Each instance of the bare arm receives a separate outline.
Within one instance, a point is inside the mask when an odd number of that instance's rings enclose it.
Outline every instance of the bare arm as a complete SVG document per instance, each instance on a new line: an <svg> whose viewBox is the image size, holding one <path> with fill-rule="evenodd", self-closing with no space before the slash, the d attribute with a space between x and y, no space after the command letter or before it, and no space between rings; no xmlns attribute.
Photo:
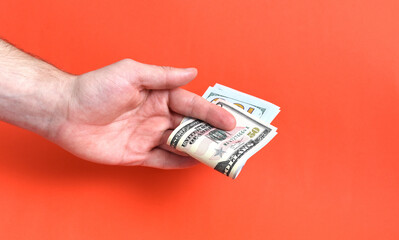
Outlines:
<svg viewBox="0 0 399 240"><path fill-rule="evenodd" d="M67 107L64 103L68 102L70 87L67 83L72 81L76 77L59 70L53 66L21 51L3 40L0 40L0 120L29 130L51 139L56 132L65 117Z"/></svg>
<svg viewBox="0 0 399 240"><path fill-rule="evenodd" d="M193 68L185 69L148 65L126 59L97 70L76 76L64 72L47 63L21 51L0 39L0 120L29 130L49 139L77 156L94 162L107 164L140 165L161 168L180 168L195 164L195 160L166 145L166 141L172 129L176 128L184 116L188 116L204 120L217 127L227 130L234 128L236 119L225 110L188 91L179 88L195 78L198 71Z"/></svg>

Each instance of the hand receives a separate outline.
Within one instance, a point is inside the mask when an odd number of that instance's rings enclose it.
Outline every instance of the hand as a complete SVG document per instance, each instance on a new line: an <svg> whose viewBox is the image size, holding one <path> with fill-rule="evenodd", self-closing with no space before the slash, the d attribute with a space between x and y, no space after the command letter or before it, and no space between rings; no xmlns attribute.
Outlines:
<svg viewBox="0 0 399 240"><path fill-rule="evenodd" d="M139 165L160 168L178 168L190 166L196 163L194 159L177 151L166 144L166 140L174 128L178 126L184 116L188 116L206 121L218 128L229 130L233 129L235 125L235 118L225 110L188 91L178 88L186 84L195 78L197 74L197 70L193 68L185 69L147 65L126 59L98 70L81 75L69 82L71 93L68 103L65 120L60 126L53 140L60 145L77 156L94 162L106 164Z"/></svg>

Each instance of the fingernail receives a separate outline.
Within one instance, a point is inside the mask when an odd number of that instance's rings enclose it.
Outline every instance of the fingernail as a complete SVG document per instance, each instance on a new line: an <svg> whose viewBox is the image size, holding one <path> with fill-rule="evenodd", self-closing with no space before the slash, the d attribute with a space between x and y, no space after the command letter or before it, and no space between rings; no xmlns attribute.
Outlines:
<svg viewBox="0 0 399 240"><path fill-rule="evenodd" d="M236 119L233 117L229 118L232 120L230 120L232 128L233 130L236 126Z"/></svg>
<svg viewBox="0 0 399 240"><path fill-rule="evenodd" d="M235 128L236 126L236 120L234 116L228 116L230 117L226 118L227 121L225 122L228 127L229 125L229 130L231 130Z"/></svg>

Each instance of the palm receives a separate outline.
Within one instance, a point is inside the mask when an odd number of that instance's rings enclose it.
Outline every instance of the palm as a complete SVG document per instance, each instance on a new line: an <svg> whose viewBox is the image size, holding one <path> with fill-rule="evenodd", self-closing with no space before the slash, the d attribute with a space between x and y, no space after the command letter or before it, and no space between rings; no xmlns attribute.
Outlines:
<svg viewBox="0 0 399 240"><path fill-rule="evenodd" d="M119 164L127 164L132 163L131 159L135 159L137 163L147 158L147 153L160 144L163 133L171 126L171 117L166 104L160 102L157 104L155 98L151 97L137 109L133 109L125 112L121 111L115 119L108 122L101 122L98 124L95 122L83 122L79 121L73 122L69 122L65 127L69 133L67 137L74 140L74 148L80 152L84 158L91 160L95 155L95 160L102 163ZM76 113L77 114L91 114L86 112ZM162 97L165 101L165 97Z"/></svg>
<svg viewBox="0 0 399 240"><path fill-rule="evenodd" d="M67 120L60 130L59 137L62 146L81 157L96 162L108 164L143 165L164 168L173 168L189 166L196 162L190 157L180 155L165 144L170 130L176 127L184 115L188 115L210 121L224 128L227 123L223 123L224 112L214 113L220 111L214 106L205 102L197 96L182 89L174 89L172 84L172 89L162 89L172 81L179 81L185 83L195 77L195 73L165 76L170 69L157 70L161 76L152 75L150 80L136 74L132 74L132 68L137 67L137 63L129 61L123 61L102 69L79 76L74 84L74 90L70 101ZM155 80L155 88L161 89L149 90L145 85L152 80ZM207 110L193 111L193 107L197 108L197 105L204 105ZM193 104L186 109L183 105ZM143 65L149 68L156 68L153 66ZM216 116L209 117L209 113ZM142 68L143 64L138 65Z"/></svg>

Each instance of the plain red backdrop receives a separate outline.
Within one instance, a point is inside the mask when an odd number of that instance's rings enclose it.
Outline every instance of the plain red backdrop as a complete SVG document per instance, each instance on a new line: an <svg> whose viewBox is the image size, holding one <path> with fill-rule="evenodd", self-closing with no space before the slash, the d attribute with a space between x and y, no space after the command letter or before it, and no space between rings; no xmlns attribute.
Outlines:
<svg viewBox="0 0 399 240"><path fill-rule="evenodd" d="M399 2L395 0L299 0L245 0L186 0L155 1L115 0L111 1L65 0L60 1L46 0L0 0L0 36L66 71L78 74L93 70L127 57L147 63L183 67L195 66L199 69L198 78L184 88L201 95L207 87L217 82L275 103L283 110L273 123L279 130L277 137L265 148L250 159L238 178L234 181L205 166L198 166L191 169L166 171L139 167L119 167L98 165L80 160L39 136L0 122L0 239L281 239L399 239L399 108Z"/></svg>

